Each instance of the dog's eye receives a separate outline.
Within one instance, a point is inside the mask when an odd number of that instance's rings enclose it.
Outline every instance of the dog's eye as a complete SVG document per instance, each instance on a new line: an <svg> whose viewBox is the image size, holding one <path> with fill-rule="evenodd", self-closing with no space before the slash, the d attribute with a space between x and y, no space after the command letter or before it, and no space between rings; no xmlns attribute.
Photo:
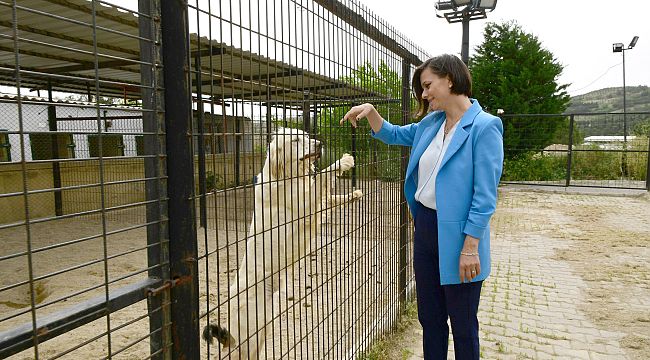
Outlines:
<svg viewBox="0 0 650 360"><path fill-rule="evenodd" d="M294 138L296 139L292 139L292 142L299 142L299 138Z"/></svg>

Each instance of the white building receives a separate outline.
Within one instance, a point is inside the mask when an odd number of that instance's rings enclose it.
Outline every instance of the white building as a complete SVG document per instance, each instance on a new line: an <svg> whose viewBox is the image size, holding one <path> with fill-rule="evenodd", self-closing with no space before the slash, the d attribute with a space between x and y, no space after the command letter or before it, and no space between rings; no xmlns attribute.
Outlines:
<svg viewBox="0 0 650 360"><path fill-rule="evenodd" d="M105 104L99 110L91 103L58 100L50 103L45 99L37 97L22 97L20 109L15 95L0 95L0 162L18 162L22 160L21 153L20 133L22 133L25 146L25 161L52 159L53 152L48 109L50 104L54 106L57 130L58 158L86 158L99 156L99 134L103 132L102 144L103 156L137 156L142 150L142 113L140 109L125 107L107 108Z"/></svg>
<svg viewBox="0 0 650 360"><path fill-rule="evenodd" d="M619 150L623 149L623 145L625 140L629 142L636 140L636 136L627 136L627 140L623 135L619 136L591 136L585 137L583 141L583 145L597 145L599 148L607 150Z"/></svg>
<svg viewBox="0 0 650 360"><path fill-rule="evenodd" d="M55 109L58 158L94 158L100 156L99 137L102 133L101 155L105 157L130 157L144 155L144 140L142 114L141 108L124 106L101 105L99 111L94 103L58 100L51 102L39 97L22 96L20 111L16 95L0 94L0 162L21 162L21 132L24 140L26 161L47 160L54 158L48 109L51 105ZM206 154L234 153L238 144L240 152L252 152L257 142L263 142L262 136L255 140L253 122L247 117L227 115L226 119L221 115L204 113L205 150ZM198 115L194 115L195 135ZM195 155L199 148L195 146Z"/></svg>

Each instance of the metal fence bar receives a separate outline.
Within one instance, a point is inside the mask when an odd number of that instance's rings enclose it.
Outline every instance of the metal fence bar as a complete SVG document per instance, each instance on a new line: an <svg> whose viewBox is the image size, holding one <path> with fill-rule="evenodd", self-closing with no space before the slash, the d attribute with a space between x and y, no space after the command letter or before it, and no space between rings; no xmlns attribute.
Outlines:
<svg viewBox="0 0 650 360"><path fill-rule="evenodd" d="M164 67L164 89L167 158L169 207L169 250L171 279L177 281L175 286L171 288L171 312L172 334L174 351L172 355L174 359L199 359L198 288L198 255L196 225L194 221L194 207L192 199L194 192L193 170L194 166L191 142L190 124L192 108L191 94L189 92L189 58L187 22L188 18L187 3L178 1L161 1L162 56Z"/></svg>
<svg viewBox="0 0 650 360"><path fill-rule="evenodd" d="M569 132L569 137L568 144L567 159L566 180L565 185L566 187L570 186L571 176L571 165L573 154L572 150L573 148L574 126L574 115L570 115Z"/></svg>
<svg viewBox="0 0 650 360"><path fill-rule="evenodd" d="M202 73L200 56L196 56L194 62L194 66L196 74L197 91L196 95L197 101L197 125L198 139L197 143L198 153L198 174L199 190L200 226L204 228L207 227L206 188L206 170L204 126L204 113L203 96L200 85Z"/></svg>
<svg viewBox="0 0 650 360"><path fill-rule="evenodd" d="M382 45L400 57L407 59L411 64L418 65L422 63L422 61L417 54L412 53L401 44L387 36L386 34L371 24L360 14L351 9L341 2L336 0L313 0L320 5L356 28L373 40Z"/></svg>
<svg viewBox="0 0 650 360"><path fill-rule="evenodd" d="M648 152L645 154L647 154L646 173L646 190L649 191L650 191L650 134L648 137Z"/></svg>
<svg viewBox="0 0 650 360"><path fill-rule="evenodd" d="M151 0L138 0L138 6L139 12L144 15L138 17L139 27L139 36L150 41L140 41L140 60L146 64L153 64L153 66L141 65L142 103L143 112L142 117L144 137L143 142L144 154L151 155L163 153L161 141L161 130L164 126L164 118L161 110L163 101L159 85L161 80L161 71L157 65L161 63L160 44L160 11L159 2ZM145 187L147 230L147 264L149 265L148 276L153 279L170 280L169 267L169 253L167 234L167 223L162 221L163 215L167 213L166 203L160 199L166 196L166 190L162 185L161 176L164 172L160 156L144 158ZM165 289L156 295L148 297L147 306L149 317L149 345L152 358L158 360L163 360L171 359L170 345L171 341L171 333L168 324L170 322L169 289Z"/></svg>
<svg viewBox="0 0 650 360"><path fill-rule="evenodd" d="M34 356L36 360L39 359L38 345L39 341L37 329L37 318L35 308L34 274L33 257L31 251L33 246L32 244L31 227L29 222L30 218L30 212L29 199L27 194L28 188L27 176L23 176L21 187L23 194L23 206L25 217L26 227L25 225L27 255L29 287L30 296L29 300L31 320L31 328L30 335L34 350ZM12 32L14 43L14 56L15 74L19 108L18 113L19 132L24 131L24 117L22 111L21 100L21 64L19 60L19 49L17 23L18 25L17 10L17 0L12 1ZM25 147L25 140L21 135L20 140L21 150L21 171L26 174ZM14 342L15 340L8 336L10 341Z"/></svg>
<svg viewBox="0 0 650 360"><path fill-rule="evenodd" d="M406 270L408 262L407 257L407 239L409 211L404 192L406 173L408 162L409 150L405 147L401 147L400 177L400 220L399 243L399 282L398 289L399 293L400 307L405 305L407 298L407 275ZM402 59L402 102L401 106L402 114L402 125L407 125L411 117L410 102L410 84L411 64L408 59Z"/></svg>
<svg viewBox="0 0 650 360"><path fill-rule="evenodd" d="M158 287L162 284L161 280L149 278L140 282L126 286L110 293L108 301L101 295L89 300L48 316L37 318L35 327L30 323L20 326L8 331L0 333L0 358L5 358L33 346L33 333L38 332L38 341L42 342L55 337L105 316L110 313L126 307L138 301L145 300L150 289Z"/></svg>
<svg viewBox="0 0 650 360"><path fill-rule="evenodd" d="M57 124L56 107L51 104L48 107L48 129L53 132L57 131ZM53 179L53 187L59 189L61 188L61 175L59 161L52 162L53 171L52 169ZM58 216L63 215L62 202L62 194L60 190L54 190L55 214ZM54 136L52 139L51 146L52 156L55 160L59 158L59 154L58 137ZM48 86L47 90L48 94L48 99L51 103L53 102L51 81L48 81Z"/></svg>

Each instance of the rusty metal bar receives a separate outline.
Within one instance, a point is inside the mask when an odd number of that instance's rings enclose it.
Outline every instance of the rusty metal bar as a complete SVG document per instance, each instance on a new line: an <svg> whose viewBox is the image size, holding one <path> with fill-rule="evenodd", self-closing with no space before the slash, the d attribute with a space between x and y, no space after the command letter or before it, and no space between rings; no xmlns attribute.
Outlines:
<svg viewBox="0 0 650 360"><path fill-rule="evenodd" d="M181 282L171 290L171 314L173 349L172 359L198 359L200 352L199 335L198 268L197 259L198 255L197 236L193 202L194 188L194 166L190 127L192 107L189 73L188 24L188 10L186 2L174 1L161 1L162 56L164 67L164 91L167 158L169 206L169 248L171 279L183 278L189 280Z"/></svg>

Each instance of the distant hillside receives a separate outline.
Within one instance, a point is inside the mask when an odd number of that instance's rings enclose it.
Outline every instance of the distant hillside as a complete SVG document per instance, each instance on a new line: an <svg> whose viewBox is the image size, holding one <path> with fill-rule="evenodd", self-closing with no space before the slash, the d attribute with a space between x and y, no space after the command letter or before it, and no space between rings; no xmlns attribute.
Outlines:
<svg viewBox="0 0 650 360"><path fill-rule="evenodd" d="M623 87L614 87L601 89L571 98L570 105L564 113L623 113ZM623 135L623 118L622 114L614 115L578 116L575 119L578 124L580 135L584 137L595 135ZM650 89L647 85L626 87L626 94L627 112L650 112ZM628 134L647 133L650 122L650 115L627 115L627 122Z"/></svg>
<svg viewBox="0 0 650 360"><path fill-rule="evenodd" d="M613 87L598 90L572 97L569 106L565 112L570 113L614 112L623 112L623 87ZM646 86L628 86L626 89L626 105L628 112L639 112L650 111L650 87Z"/></svg>

